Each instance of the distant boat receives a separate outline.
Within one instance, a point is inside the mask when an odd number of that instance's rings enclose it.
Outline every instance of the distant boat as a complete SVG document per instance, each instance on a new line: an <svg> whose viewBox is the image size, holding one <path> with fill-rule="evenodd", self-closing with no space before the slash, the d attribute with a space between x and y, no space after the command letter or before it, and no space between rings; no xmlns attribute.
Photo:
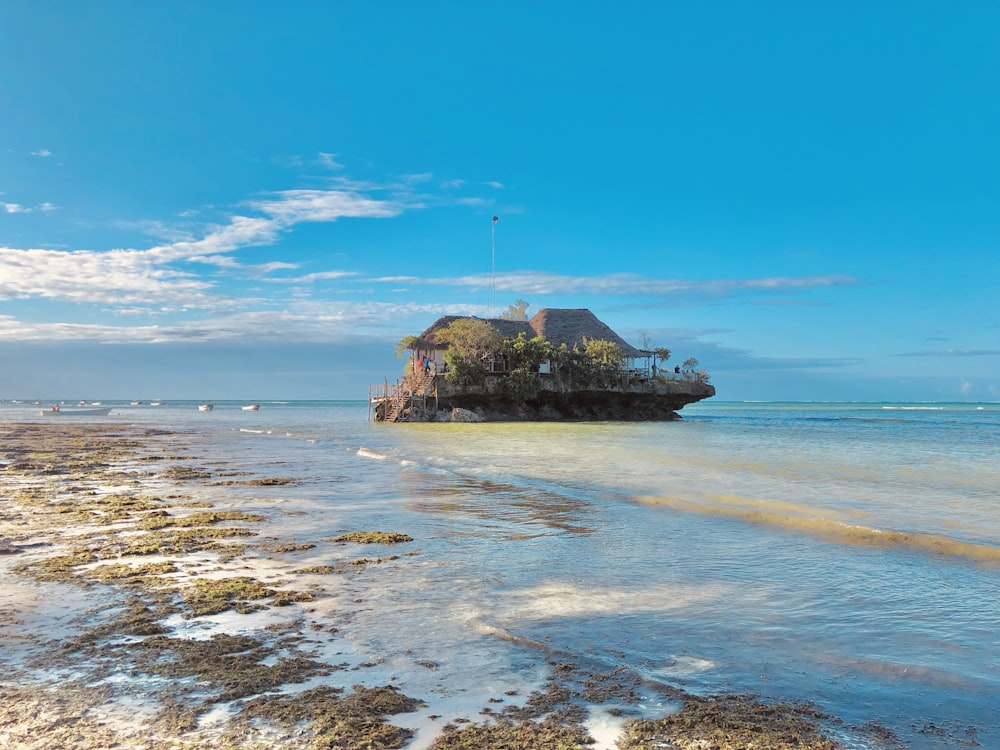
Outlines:
<svg viewBox="0 0 1000 750"><path fill-rule="evenodd" d="M155 400L150 403L150 406L161 406L162 402L158 400Z"/></svg>
<svg viewBox="0 0 1000 750"><path fill-rule="evenodd" d="M130 405L135 406L143 405L141 401L134 400L130 402Z"/></svg>
<svg viewBox="0 0 1000 750"><path fill-rule="evenodd" d="M197 406L200 411L212 411L215 405L208 403Z"/></svg>
<svg viewBox="0 0 1000 750"><path fill-rule="evenodd" d="M245 411L259 411L259 404L251 404L249 405L245 405L240 408Z"/></svg>
<svg viewBox="0 0 1000 750"><path fill-rule="evenodd" d="M96 409L81 409L63 410L56 406L46 410L42 410L38 413L42 416L105 416L109 415L111 411L111 407L107 407Z"/></svg>

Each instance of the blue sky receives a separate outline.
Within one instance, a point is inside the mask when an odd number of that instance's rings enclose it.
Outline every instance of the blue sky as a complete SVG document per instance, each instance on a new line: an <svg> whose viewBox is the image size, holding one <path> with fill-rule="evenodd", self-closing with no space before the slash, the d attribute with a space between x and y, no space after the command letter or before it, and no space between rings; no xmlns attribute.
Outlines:
<svg viewBox="0 0 1000 750"><path fill-rule="evenodd" d="M993 2L683 3L449 3L90 2L11 0L0 15L0 398L365 398L368 384L401 373L393 343L445 314L489 315L520 299L542 307L588 307L631 342L670 347L678 361L694 355L711 374L720 400L1000 400L1000 5Z"/></svg>

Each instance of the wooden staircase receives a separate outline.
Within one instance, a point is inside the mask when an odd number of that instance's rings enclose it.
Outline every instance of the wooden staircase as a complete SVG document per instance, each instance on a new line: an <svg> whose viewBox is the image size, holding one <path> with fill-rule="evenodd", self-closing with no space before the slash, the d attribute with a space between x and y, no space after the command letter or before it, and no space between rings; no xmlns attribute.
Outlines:
<svg viewBox="0 0 1000 750"><path fill-rule="evenodd" d="M383 422L397 422L408 406L412 406L414 397L423 397L431 390L435 377L434 372L427 372L405 377L403 383L389 399Z"/></svg>

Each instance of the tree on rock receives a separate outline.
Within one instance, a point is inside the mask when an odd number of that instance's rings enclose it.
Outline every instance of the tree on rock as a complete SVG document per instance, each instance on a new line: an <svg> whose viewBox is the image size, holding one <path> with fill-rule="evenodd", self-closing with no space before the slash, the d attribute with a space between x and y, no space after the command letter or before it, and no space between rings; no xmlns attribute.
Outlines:
<svg viewBox="0 0 1000 750"><path fill-rule="evenodd" d="M486 363L499 349L503 340L501 334L489 324L482 320L471 318L463 318L454 321L436 333L437 340L449 345L444 355L445 362L449 369L448 378L461 385L480 384L484 382L486 373Z"/></svg>

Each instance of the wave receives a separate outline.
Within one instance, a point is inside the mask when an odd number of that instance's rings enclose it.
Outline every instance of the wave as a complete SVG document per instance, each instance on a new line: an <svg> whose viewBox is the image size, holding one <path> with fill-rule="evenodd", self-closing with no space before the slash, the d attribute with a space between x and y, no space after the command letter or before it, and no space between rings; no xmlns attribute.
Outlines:
<svg viewBox="0 0 1000 750"><path fill-rule="evenodd" d="M360 447L355 454L361 457L374 459L377 460L386 460L390 457L376 452L363 447Z"/></svg>
<svg viewBox="0 0 1000 750"><path fill-rule="evenodd" d="M856 546L890 548L895 547L908 548L927 553L961 558L979 563L1000 564L1000 547L987 544L965 542L943 535L918 532L907 532L848 523L842 520L761 509L765 506L787 506L785 510L798 510L804 506L747 499L727 498L738 501L740 505L693 501L672 497L639 496L635 499L639 502L697 514L734 519L750 523L809 534L829 542Z"/></svg>

